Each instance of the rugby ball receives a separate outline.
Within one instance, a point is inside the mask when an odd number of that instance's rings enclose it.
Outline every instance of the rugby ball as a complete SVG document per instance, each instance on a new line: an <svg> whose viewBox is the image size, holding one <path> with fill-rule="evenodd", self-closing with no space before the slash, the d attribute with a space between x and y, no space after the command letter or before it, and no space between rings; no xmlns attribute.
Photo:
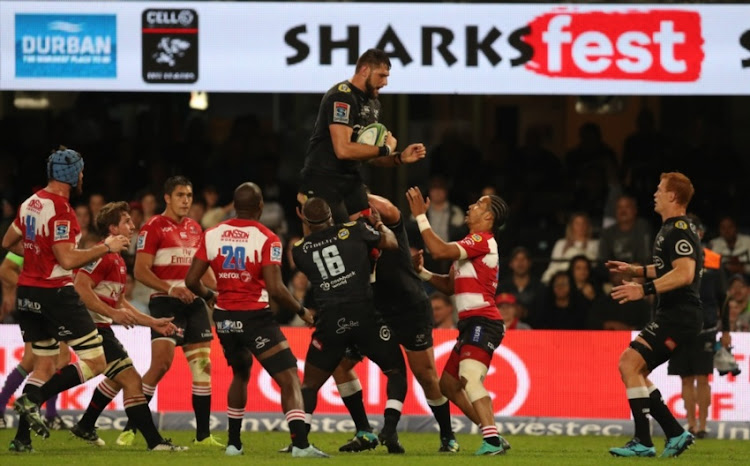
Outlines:
<svg viewBox="0 0 750 466"><path fill-rule="evenodd" d="M373 123L363 128L358 132L357 142L361 144L371 145L380 147L383 146L388 131L384 125L380 123Z"/></svg>

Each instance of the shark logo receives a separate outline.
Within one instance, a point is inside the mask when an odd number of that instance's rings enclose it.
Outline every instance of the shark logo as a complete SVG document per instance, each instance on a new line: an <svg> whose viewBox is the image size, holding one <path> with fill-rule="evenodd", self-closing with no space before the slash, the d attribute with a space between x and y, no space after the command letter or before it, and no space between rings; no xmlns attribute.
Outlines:
<svg viewBox="0 0 750 466"><path fill-rule="evenodd" d="M164 37L163 36L157 46L157 51L151 55L156 63L166 64L170 67L174 67L176 65L179 58L184 57L186 52L191 46L190 42L176 38Z"/></svg>

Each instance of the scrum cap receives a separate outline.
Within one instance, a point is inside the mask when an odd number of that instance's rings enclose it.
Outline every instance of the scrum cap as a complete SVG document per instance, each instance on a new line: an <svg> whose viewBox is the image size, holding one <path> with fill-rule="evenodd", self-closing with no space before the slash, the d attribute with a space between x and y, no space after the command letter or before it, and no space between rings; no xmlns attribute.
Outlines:
<svg viewBox="0 0 750 466"><path fill-rule="evenodd" d="M80 174L84 167L84 162L82 156L73 149L61 148L51 154L47 160L47 169L48 179L52 179L69 184L73 187L77 186Z"/></svg>

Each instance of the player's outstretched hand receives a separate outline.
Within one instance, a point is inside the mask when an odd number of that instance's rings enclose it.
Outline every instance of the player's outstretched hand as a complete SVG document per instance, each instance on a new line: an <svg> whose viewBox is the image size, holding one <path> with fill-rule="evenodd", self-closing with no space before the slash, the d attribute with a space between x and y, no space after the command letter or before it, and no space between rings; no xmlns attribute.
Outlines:
<svg viewBox="0 0 750 466"><path fill-rule="evenodd" d="M402 163L413 163L425 158L426 154L426 149L423 143L414 143L406 147L401 153L400 159Z"/></svg>
<svg viewBox="0 0 750 466"><path fill-rule="evenodd" d="M424 266L424 251L421 249L412 255L412 264L416 272L418 273L422 271Z"/></svg>
<svg viewBox="0 0 750 466"><path fill-rule="evenodd" d="M633 281L623 281L623 284L612 288L611 297L615 300L622 304L632 301L636 301L642 299L644 296L644 290L642 285Z"/></svg>
<svg viewBox="0 0 750 466"><path fill-rule="evenodd" d="M162 335L167 336L174 335L178 328L172 323L174 317L170 317L168 318L155 318L151 326L151 328Z"/></svg>
<svg viewBox="0 0 750 466"><path fill-rule="evenodd" d="M197 296L187 288L183 286L174 286L167 295L177 298L182 302L186 304L192 303Z"/></svg>
<svg viewBox="0 0 750 466"><path fill-rule="evenodd" d="M407 190L406 194L409 204L411 212L414 217L426 213L429 206L429 197L425 200L422 195L421 190L417 187L412 187Z"/></svg>
<svg viewBox="0 0 750 466"><path fill-rule="evenodd" d="M605 265L610 272L615 272L631 274L632 276L632 269L631 265L625 262L612 260L610 261L606 261Z"/></svg>
<svg viewBox="0 0 750 466"><path fill-rule="evenodd" d="M112 235L104 240L105 245L108 246L111 252L118 253L125 250L129 247L130 241L126 236L122 235Z"/></svg>

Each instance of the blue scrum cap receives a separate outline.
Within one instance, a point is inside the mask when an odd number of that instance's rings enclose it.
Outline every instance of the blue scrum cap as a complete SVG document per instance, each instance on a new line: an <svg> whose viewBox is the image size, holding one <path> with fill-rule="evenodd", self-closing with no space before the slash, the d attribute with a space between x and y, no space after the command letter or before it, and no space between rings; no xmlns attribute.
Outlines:
<svg viewBox="0 0 750 466"><path fill-rule="evenodd" d="M48 178L69 184L73 187L77 186L80 174L84 167L84 162L82 156L77 152L71 149L61 148L49 155L47 162L47 168Z"/></svg>

